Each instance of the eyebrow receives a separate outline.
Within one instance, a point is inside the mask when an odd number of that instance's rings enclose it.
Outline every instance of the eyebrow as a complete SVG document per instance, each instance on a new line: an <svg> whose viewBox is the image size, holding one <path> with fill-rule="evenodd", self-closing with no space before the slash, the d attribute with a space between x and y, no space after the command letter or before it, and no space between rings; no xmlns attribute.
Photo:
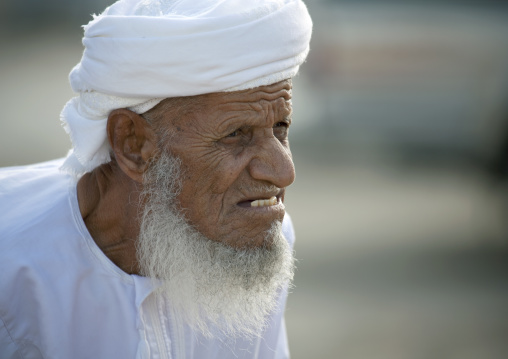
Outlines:
<svg viewBox="0 0 508 359"><path fill-rule="evenodd" d="M216 127L216 131L218 135L228 134L240 128L245 127L252 127L259 126L260 122L258 118L256 119L256 115L248 116L244 117L240 117L237 112L234 113L232 112L230 117L224 120ZM271 127L279 122L284 122L289 125L292 123L291 112L289 115L281 119L275 120L271 126Z"/></svg>

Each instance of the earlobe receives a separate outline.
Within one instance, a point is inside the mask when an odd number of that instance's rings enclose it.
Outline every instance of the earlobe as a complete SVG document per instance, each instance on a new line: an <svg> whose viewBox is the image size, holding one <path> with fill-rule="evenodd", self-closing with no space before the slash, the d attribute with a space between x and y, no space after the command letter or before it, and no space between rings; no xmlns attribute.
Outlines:
<svg viewBox="0 0 508 359"><path fill-rule="evenodd" d="M144 171L146 170L151 159L155 154L157 148L155 145L156 141L154 132L148 122L141 116L127 109L119 109L111 112L108 118L107 131L109 141L117 162L124 173L129 177L135 181L141 183Z"/></svg>

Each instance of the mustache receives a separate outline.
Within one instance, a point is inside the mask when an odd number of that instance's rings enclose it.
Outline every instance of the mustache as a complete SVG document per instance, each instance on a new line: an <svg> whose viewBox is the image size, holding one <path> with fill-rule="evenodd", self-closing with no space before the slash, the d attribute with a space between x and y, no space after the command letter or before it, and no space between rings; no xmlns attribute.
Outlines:
<svg viewBox="0 0 508 359"><path fill-rule="evenodd" d="M283 189L271 184L259 183L253 183L249 185L243 184L241 184L238 189L243 193L248 193L253 195L260 194L278 192L279 192Z"/></svg>

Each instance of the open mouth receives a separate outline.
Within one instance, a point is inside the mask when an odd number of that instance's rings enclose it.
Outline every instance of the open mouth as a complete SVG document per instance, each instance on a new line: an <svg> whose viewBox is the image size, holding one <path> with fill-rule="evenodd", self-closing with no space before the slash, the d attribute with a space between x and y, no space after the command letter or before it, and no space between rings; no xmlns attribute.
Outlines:
<svg viewBox="0 0 508 359"><path fill-rule="evenodd" d="M271 198L265 199L261 199L249 200L238 203L239 206L242 207L246 208L251 207L264 207L273 206L277 204L278 200L277 196L272 196Z"/></svg>

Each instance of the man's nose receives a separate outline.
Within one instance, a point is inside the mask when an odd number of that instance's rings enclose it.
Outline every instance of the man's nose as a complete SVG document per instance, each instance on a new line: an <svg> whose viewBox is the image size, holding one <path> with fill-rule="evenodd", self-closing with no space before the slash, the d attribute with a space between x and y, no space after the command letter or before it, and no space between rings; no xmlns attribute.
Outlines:
<svg viewBox="0 0 508 359"><path fill-rule="evenodd" d="M280 188L284 188L292 184L295 179L295 170L294 165L289 147L281 143L277 138L272 135L264 138L259 141L255 149L254 154L249 164L249 171L251 176L255 179L269 182L274 185Z"/></svg>

